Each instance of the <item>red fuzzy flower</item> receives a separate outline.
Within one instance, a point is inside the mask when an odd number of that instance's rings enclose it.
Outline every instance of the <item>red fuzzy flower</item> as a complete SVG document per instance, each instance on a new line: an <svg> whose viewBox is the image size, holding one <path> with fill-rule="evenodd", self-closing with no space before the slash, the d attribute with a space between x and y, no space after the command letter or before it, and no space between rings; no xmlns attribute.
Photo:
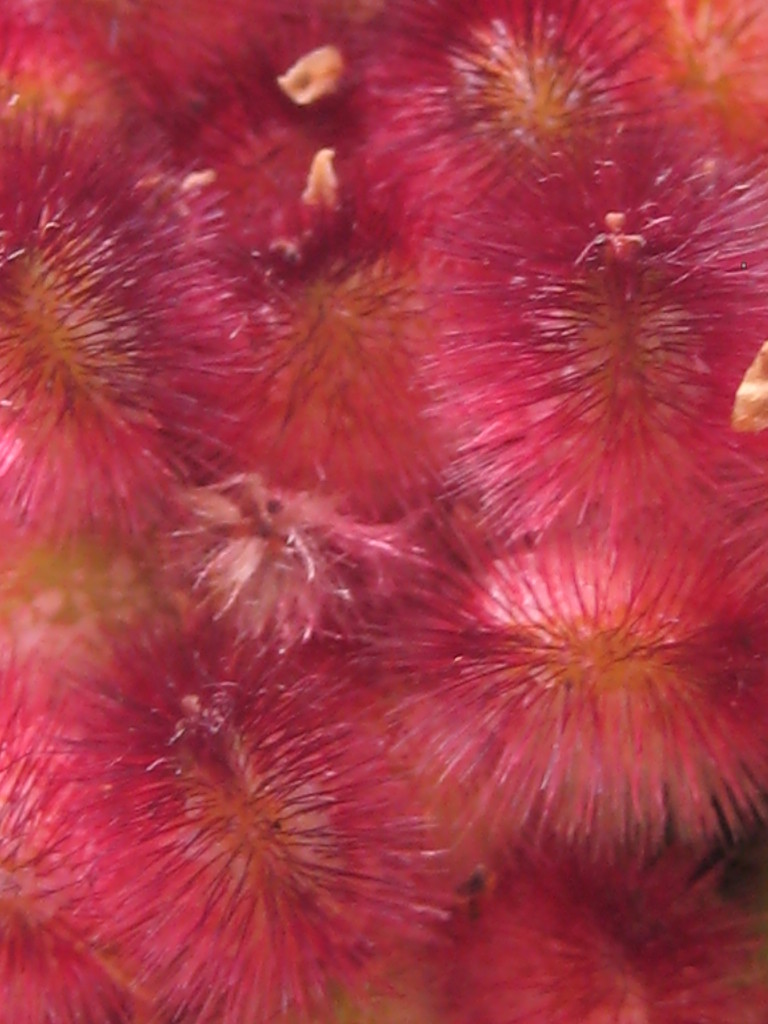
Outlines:
<svg viewBox="0 0 768 1024"><path fill-rule="evenodd" d="M692 124L707 138L724 144L734 152L765 153L768 122L768 10L761 0L636 0L636 17L643 19L649 27L650 45L641 56L642 72L653 79L659 89L666 88L669 98L664 110L668 121L689 128Z"/></svg>
<svg viewBox="0 0 768 1024"><path fill-rule="evenodd" d="M446 237L462 257L455 275L439 284L454 313L454 324L433 363L435 388L444 419L460 437L461 452L452 472L457 489L481 492L491 525L511 530L537 528L567 506L577 512L598 498L615 509L620 519L647 505L662 504L669 514L687 516L691 506L716 494L720 482L712 467L738 454L745 446L730 427L736 389L768 333L768 186L765 177L716 157L702 157L683 135L671 139L631 133L558 161L490 201L481 212L456 221ZM765 441L752 446L765 457Z"/></svg>
<svg viewBox="0 0 768 1024"><path fill-rule="evenodd" d="M0 119L10 120L35 114L57 119L97 125L108 123L115 98L111 92L106 75L85 59L74 36L64 31L52 32L42 25L29 20L13 9L13 5L4 4L0 17Z"/></svg>
<svg viewBox="0 0 768 1024"><path fill-rule="evenodd" d="M313 221L313 205L335 206L337 181L344 186L360 177L365 151L360 119L366 96L360 68L360 35L344 18L331 16L313 1L297 6L262 2L260 10L249 10L238 59L228 60L208 101L197 106L187 118L175 116L166 128L178 166L211 175L225 216L227 237L256 252L295 247L304 228ZM331 183L322 203L312 195L312 166L318 154L328 153Z"/></svg>
<svg viewBox="0 0 768 1024"><path fill-rule="evenodd" d="M427 695L407 697L412 741L435 773L482 791L466 812L466 820L504 837L529 823L595 849L609 850L617 844L656 845L672 830L693 840L717 831L737 832L764 812L768 757L763 725L768 713L768 595L765 578L754 578L749 563L734 563L709 537L672 529L665 520L649 517L618 532L607 532L600 522L531 539L493 560L479 559L460 587L461 575L454 571L423 594L424 610L403 612L398 648L386 655L412 672Z"/></svg>
<svg viewBox="0 0 768 1024"><path fill-rule="evenodd" d="M110 660L113 634L136 628L142 621L174 621L175 613L171 595L158 588L158 577L136 550L82 535L67 540L43 542L23 531L4 529L4 543L0 558L0 661L11 659L23 662L25 696L29 705L36 709L55 707L59 721L63 718L70 697L75 691L74 712L77 718L84 666L105 666Z"/></svg>
<svg viewBox="0 0 768 1024"><path fill-rule="evenodd" d="M90 826L97 851L95 871L103 932L136 963L139 977L160 994L158 1007L195 1022L265 1020L288 1006L301 1011L322 1000L331 984L356 985L371 954L421 930L435 918L434 885L421 827L410 811L405 786L389 777L381 748L352 710L358 699L334 678L339 668L318 655L302 661L249 649L233 656L218 639L191 650L187 641L168 640L127 647L119 677L122 688L85 713L93 734L82 746L82 770L101 793L84 793L83 819Z"/></svg>
<svg viewBox="0 0 768 1024"><path fill-rule="evenodd" d="M3 159L0 170L0 515L51 535L91 526L133 532L160 516L177 473L191 473L215 457L220 462L234 428L222 405L237 391L236 330L225 304L226 289L163 186L151 184L154 166L130 163L111 137L101 133L87 138L67 129L26 123L0 126Z"/></svg>
<svg viewBox="0 0 768 1024"><path fill-rule="evenodd" d="M124 102L114 110L116 117L134 116L139 112L148 120L183 122L205 106L225 64L241 53L248 9L246 3L230 0L224 6L205 0L32 0L35 15L51 35L70 33L78 39L85 59L100 64L109 75Z"/></svg>
<svg viewBox="0 0 768 1024"><path fill-rule="evenodd" d="M367 80L371 91L370 116L371 149L378 159L402 165L403 177L414 185L415 208L439 206L439 214L471 205L490 179L507 177L511 168L524 173L532 159L580 147L586 140L611 134L621 123L648 111L649 101L635 70L636 51L646 42L641 22L631 18L626 0L438 0L432 3L407 0L394 5L370 50Z"/></svg>
<svg viewBox="0 0 768 1024"><path fill-rule="evenodd" d="M392 196L390 207L378 188L363 196L361 187L356 197L316 225L297 251L260 260L243 254L239 264L242 300L251 310L250 331L255 377L252 396L243 408L242 419L251 441L238 449L245 471L257 470L274 486L290 490L316 492L332 498L340 511L373 521L395 519L435 491L443 455L439 432L426 414L429 399L421 377L421 361L432 348L439 309L428 306L422 289L420 256Z"/></svg>

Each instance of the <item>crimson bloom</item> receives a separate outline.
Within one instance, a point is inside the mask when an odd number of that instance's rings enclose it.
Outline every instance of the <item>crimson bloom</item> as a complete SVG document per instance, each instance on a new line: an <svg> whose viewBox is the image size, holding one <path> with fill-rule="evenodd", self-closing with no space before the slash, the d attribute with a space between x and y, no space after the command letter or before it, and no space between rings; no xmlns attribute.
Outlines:
<svg viewBox="0 0 768 1024"><path fill-rule="evenodd" d="M67 126L27 121L0 125L4 156L0 172L0 516L51 537L85 528L135 534L157 519L167 505L177 476L189 476L226 450L233 428L221 402L238 387L235 329L225 301L226 291L201 240L197 245L179 207L172 202L155 163L122 162L118 142L107 133L82 134Z"/></svg>
<svg viewBox="0 0 768 1024"><path fill-rule="evenodd" d="M428 302L422 282L422 260L417 237L409 234L395 193L368 180L356 184L337 210L322 216L296 247L257 259L242 250L233 264L241 300L249 313L248 331L254 370L252 394L239 413L245 438L237 451L244 471L258 471L273 487L319 494L331 500L340 511L369 522L392 521L420 506L438 489L445 444L438 422L425 414L429 399L422 375L422 360L433 347L440 308Z"/></svg>
<svg viewBox="0 0 768 1024"><path fill-rule="evenodd" d="M359 702L338 677L339 662L303 652L300 660L247 646L232 654L226 633L201 643L199 633L193 648L187 638L163 638L127 645L114 678L119 688L88 704L89 737L81 742L81 777L93 780L85 789L79 813L94 837L96 889L103 938L116 945L135 965L139 979L158 994L158 1008L191 1021L265 1020L289 1007L300 1013L323 1001L331 985L357 986L372 955L407 936L428 934L427 926L437 920L440 898L425 832L410 808L405 786L389 776L382 750L351 708Z"/></svg>
<svg viewBox="0 0 768 1024"><path fill-rule="evenodd" d="M768 12L761 0L666 0L649 3L645 0L637 0L635 16L648 21L650 43L641 56L642 70L668 91L672 101L668 105L667 117L670 122L688 126L694 124L704 137L719 143L735 153L765 154L765 134L768 123L768 87L765 80L768 67Z"/></svg>
<svg viewBox="0 0 768 1024"><path fill-rule="evenodd" d="M722 482L712 467L747 458L766 459L764 438L747 444L730 429L736 390L768 332L768 308L764 300L768 271L768 188L764 174L702 151L690 138L632 131L543 164L446 228L445 245L460 257L454 273L447 273L440 286L455 318L432 362L437 402L445 419L458 432L460 452L450 475L457 490L480 491L491 527L512 531L538 528L568 507L574 515L596 500L609 503L619 518L645 506L662 505L669 515L687 516L690 503L710 502Z"/></svg>
<svg viewBox="0 0 768 1024"><path fill-rule="evenodd" d="M482 791L466 810L466 821L503 837L532 826L542 835L555 834L604 854L619 846L654 847L670 833L697 841L720 830L735 834L764 814L768 756L762 725L768 712L768 650L764 641L768 594L765 577L753 574L750 561L737 562L703 534L660 527L660 520L650 517L609 532L600 520L550 531L491 556L481 553L465 572L443 571L402 615L401 649L388 645L385 655L411 675L411 694L404 699L412 741L435 773Z"/></svg>
<svg viewBox="0 0 768 1024"><path fill-rule="evenodd" d="M648 113L648 101L636 64L637 52L647 43L646 33L625 0L439 0L433 3L405 0L392 8L369 51L367 81L373 101L370 108L370 146L379 159L400 165L403 178L413 186L414 213L426 206L437 224L449 212L474 204L492 179L529 169L531 159L580 148L587 140L611 135L621 123L635 120Z"/></svg>
<svg viewBox="0 0 768 1024"><path fill-rule="evenodd" d="M37 115L99 126L110 123L116 98L111 90L108 78L97 65L84 57L76 36L63 30L54 33L10 3L4 5L0 18L0 119L11 120Z"/></svg>

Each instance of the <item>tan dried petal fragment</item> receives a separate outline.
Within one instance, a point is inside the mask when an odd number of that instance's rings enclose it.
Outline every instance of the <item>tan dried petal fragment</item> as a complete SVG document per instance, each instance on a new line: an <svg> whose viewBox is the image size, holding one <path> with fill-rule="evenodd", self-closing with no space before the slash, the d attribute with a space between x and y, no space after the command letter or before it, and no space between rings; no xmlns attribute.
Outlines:
<svg viewBox="0 0 768 1024"><path fill-rule="evenodd" d="M747 370L737 391L731 421L732 429L741 432L758 432L768 428L768 341L761 348L756 358Z"/></svg>
<svg viewBox="0 0 768 1024"><path fill-rule="evenodd" d="M202 170L191 172L185 176L180 185L180 190L184 193L202 188L212 184L216 181L217 175L214 169L211 168Z"/></svg>
<svg viewBox="0 0 768 1024"><path fill-rule="evenodd" d="M302 106L311 104L319 99L335 92L344 71L344 59L339 49L331 44L313 50L301 57L282 75L277 78L277 82L282 91L295 103Z"/></svg>
<svg viewBox="0 0 768 1024"><path fill-rule="evenodd" d="M332 148L323 148L318 151L313 158L307 180L306 186L301 198L304 203L311 206L321 206L327 209L334 209L338 204L338 180L333 164L336 151Z"/></svg>

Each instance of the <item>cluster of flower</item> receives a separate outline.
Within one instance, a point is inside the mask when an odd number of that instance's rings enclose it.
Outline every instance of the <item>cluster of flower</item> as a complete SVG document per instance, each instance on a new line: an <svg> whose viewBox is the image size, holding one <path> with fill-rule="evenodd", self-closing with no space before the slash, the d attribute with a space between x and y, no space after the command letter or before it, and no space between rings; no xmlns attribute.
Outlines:
<svg viewBox="0 0 768 1024"><path fill-rule="evenodd" d="M768 1024L768 965L763 947L768 894L768 431L768 47L768 6L757 0L2 0L0 17L0 1015L9 1024Z"/></svg>

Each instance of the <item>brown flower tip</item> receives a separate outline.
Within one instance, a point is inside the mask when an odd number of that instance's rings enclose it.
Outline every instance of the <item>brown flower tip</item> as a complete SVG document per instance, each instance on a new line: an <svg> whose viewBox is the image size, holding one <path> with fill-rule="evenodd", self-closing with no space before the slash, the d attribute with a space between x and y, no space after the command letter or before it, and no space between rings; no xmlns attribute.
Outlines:
<svg viewBox="0 0 768 1024"><path fill-rule="evenodd" d="M217 178L216 170L210 168L190 172L183 178L180 185L180 189L182 193L194 192L207 187L215 183Z"/></svg>
<svg viewBox="0 0 768 1024"><path fill-rule="evenodd" d="M324 97L334 93L337 89L345 68L343 56L338 48L332 45L326 45L312 50L302 56L282 75L277 78L277 83L286 96L299 106L309 105Z"/></svg>
<svg viewBox="0 0 768 1024"><path fill-rule="evenodd" d="M747 370L736 394L731 423L733 429L740 432L758 432L768 427L768 341L762 345L755 359Z"/></svg>

